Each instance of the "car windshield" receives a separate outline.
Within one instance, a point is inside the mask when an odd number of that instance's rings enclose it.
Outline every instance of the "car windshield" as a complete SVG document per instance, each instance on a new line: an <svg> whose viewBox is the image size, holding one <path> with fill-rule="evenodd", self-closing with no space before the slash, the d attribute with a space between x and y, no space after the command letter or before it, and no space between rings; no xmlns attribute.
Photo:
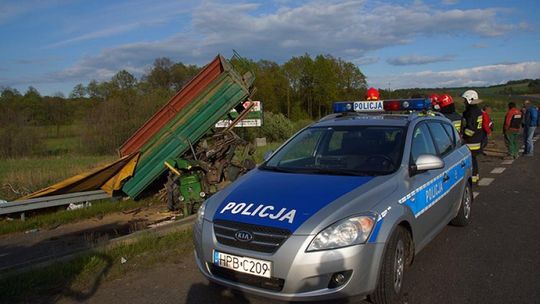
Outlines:
<svg viewBox="0 0 540 304"><path fill-rule="evenodd" d="M333 127L313 127L306 129L297 135L262 165L259 169L296 173L330 174L343 175L383 175L395 172L400 165L405 131L404 127L370 126L335 126Z"/></svg>

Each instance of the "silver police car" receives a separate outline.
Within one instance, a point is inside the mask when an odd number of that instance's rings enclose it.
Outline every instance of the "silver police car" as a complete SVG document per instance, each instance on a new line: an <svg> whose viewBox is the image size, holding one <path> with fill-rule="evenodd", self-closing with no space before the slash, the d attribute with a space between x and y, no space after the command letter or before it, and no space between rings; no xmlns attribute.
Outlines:
<svg viewBox="0 0 540 304"><path fill-rule="evenodd" d="M275 299L301 301L325 300L343 297L363 296L375 303L393 303L399 301L406 269L415 255L449 223L463 227L469 223L473 197L471 187L471 154L450 121L439 115L359 113L355 109L380 110L386 108L386 101L373 104L342 103L333 106L337 113L324 118L297 133L268 158L264 163L207 200L199 210L194 228L195 258L199 269L209 280L241 291ZM430 100L398 100L398 108L427 107Z"/></svg>

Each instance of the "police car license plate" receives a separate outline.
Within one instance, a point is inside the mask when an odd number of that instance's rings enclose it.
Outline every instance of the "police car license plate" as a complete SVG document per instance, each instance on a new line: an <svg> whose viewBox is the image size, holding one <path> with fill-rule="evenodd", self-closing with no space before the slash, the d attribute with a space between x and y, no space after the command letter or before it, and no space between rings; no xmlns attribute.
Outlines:
<svg viewBox="0 0 540 304"><path fill-rule="evenodd" d="M271 277L271 270L272 262L246 257L238 256L216 251L214 251L213 257L213 261L214 265L221 267L227 268L232 270L253 275L258 276L269 278Z"/></svg>

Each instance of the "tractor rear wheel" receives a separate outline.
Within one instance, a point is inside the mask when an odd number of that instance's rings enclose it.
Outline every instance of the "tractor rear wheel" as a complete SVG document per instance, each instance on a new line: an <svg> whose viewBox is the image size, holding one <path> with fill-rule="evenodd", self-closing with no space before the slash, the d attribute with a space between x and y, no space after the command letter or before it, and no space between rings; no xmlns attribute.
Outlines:
<svg viewBox="0 0 540 304"><path fill-rule="evenodd" d="M165 185L166 196L165 196L168 209L171 211L175 211L179 209L180 207L180 192L179 188L178 179L179 177L175 174L171 172L170 172L168 176L167 181Z"/></svg>

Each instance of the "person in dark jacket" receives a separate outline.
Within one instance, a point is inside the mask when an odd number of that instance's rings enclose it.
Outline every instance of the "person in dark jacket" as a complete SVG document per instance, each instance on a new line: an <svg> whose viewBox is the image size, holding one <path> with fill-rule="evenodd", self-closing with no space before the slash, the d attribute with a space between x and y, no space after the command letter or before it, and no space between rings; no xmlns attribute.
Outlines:
<svg viewBox="0 0 540 304"><path fill-rule="evenodd" d="M472 157L473 173L472 180L474 184L480 179L478 165L477 157L481 150L481 144L483 136L482 131L482 125L483 119L482 110L477 105L483 101L480 100L477 92L473 90L467 90L462 95L463 100L464 98L466 108L463 114L462 135L464 141L471 151Z"/></svg>
<svg viewBox="0 0 540 304"><path fill-rule="evenodd" d="M539 125L538 110L535 106L533 106L529 100L526 100L524 104L525 112L523 122L523 131L524 147L525 145L523 156L533 156L534 145L533 141L533 137L537 126Z"/></svg>

